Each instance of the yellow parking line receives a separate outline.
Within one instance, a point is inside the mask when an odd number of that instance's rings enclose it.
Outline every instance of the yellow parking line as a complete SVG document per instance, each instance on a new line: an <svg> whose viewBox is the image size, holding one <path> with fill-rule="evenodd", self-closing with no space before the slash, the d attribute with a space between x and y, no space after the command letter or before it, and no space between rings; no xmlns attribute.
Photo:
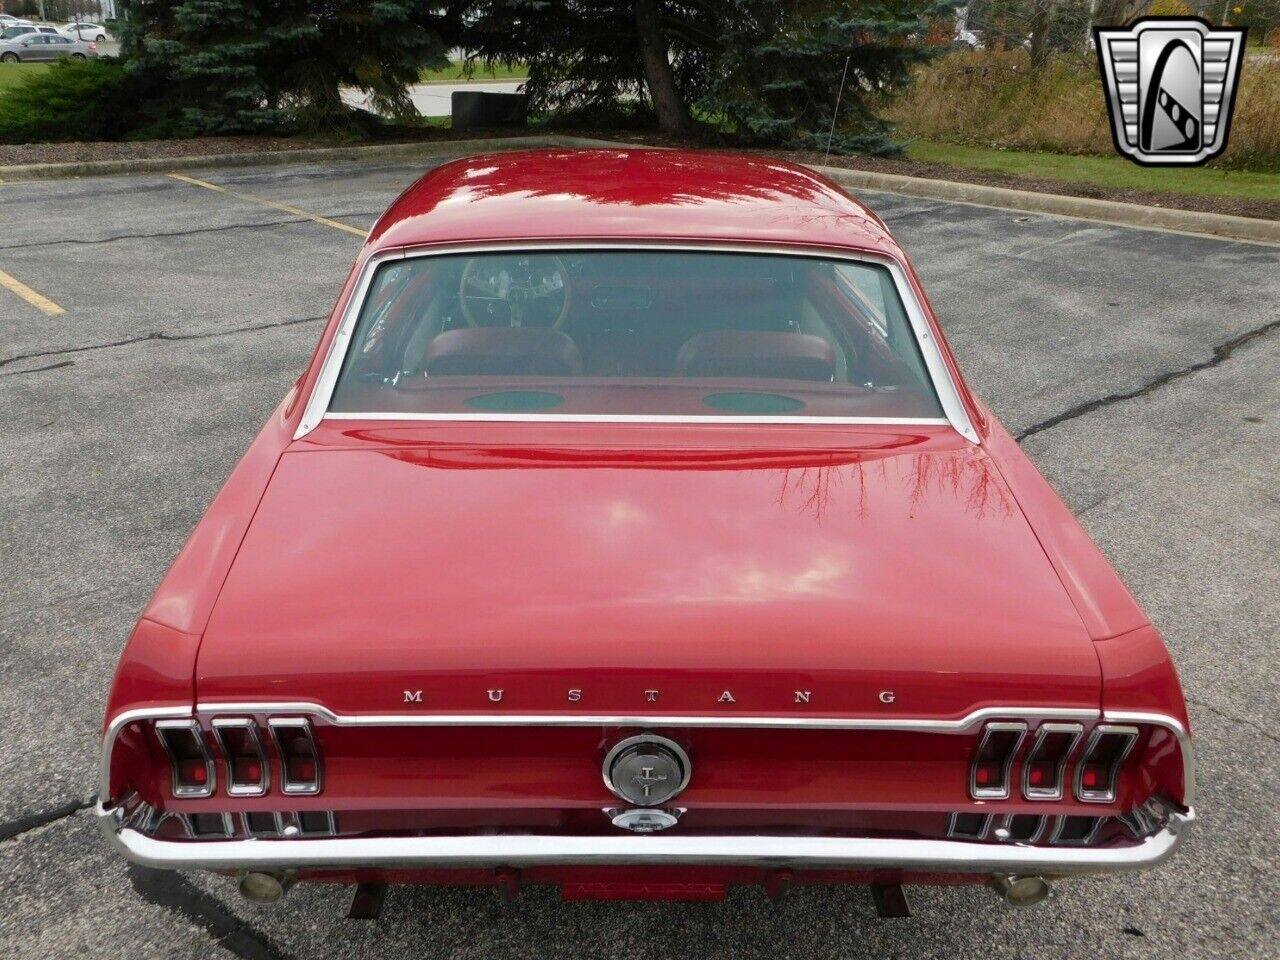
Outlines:
<svg viewBox="0 0 1280 960"><path fill-rule="evenodd" d="M17 295L33 306L50 316L56 316L66 313L63 308L3 271L0 271L0 287L4 287Z"/></svg>
<svg viewBox="0 0 1280 960"><path fill-rule="evenodd" d="M177 173L168 173L169 177L182 182L239 198L267 207L295 215L325 226L364 238L368 235L367 231L315 214L297 207L245 193L212 183Z"/></svg>

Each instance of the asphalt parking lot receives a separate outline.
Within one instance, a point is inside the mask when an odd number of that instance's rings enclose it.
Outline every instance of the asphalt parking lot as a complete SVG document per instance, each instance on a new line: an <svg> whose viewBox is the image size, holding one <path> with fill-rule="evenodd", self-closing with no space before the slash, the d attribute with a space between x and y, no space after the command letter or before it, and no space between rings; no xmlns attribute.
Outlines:
<svg viewBox="0 0 1280 960"><path fill-rule="evenodd" d="M0 875L0 955L10 958L699 957L1181 957L1280 957L1280 487L1280 249L867 192L914 259L968 375L1083 520L1164 632L1182 674L1197 738L1201 821L1175 861L1146 875L1064 882L1046 906L1016 913L979 888L914 889L912 920L878 920L863 889L803 889L781 906L745 889L720 904L561 904L552 891L532 890L511 906L485 891L393 888L379 922L345 921L346 888L301 888L274 909L244 904L227 878L170 877L128 867L108 852L88 813L105 692L123 639L174 554L239 455L306 362L360 242L358 235L424 167L348 165L189 172L223 191L162 175L0 185L0 276L22 284L22 295L0 285Z"/></svg>

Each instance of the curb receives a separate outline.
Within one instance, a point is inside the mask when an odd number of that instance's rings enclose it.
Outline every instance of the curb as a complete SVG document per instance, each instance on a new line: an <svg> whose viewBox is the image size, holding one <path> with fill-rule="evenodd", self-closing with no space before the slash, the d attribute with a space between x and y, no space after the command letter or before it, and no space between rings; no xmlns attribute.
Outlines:
<svg viewBox="0 0 1280 960"><path fill-rule="evenodd" d="M0 166L0 181L10 182L140 173L167 172L177 169L195 169L217 167L271 166L319 162L359 162L365 160L411 160L434 156L461 155L477 152L567 145L563 141L570 139L549 136L481 138L469 140L418 141L407 143L203 155Z"/></svg>
<svg viewBox="0 0 1280 960"><path fill-rule="evenodd" d="M1260 243L1280 245L1280 221L1260 219L1019 190L979 184L922 178L809 164L809 168L842 186L939 200L1108 223L1140 229L1152 229ZM546 147L600 147L626 149L636 145L622 142L553 134L404 143L198 156L91 161L0 167L0 182L158 172L219 167L274 166L320 162L410 161L443 156L460 156L477 152Z"/></svg>
<svg viewBox="0 0 1280 960"><path fill-rule="evenodd" d="M1024 191L978 184L920 178L815 165L810 168L843 186L890 192L925 198L1097 221L1143 229L1154 229L1280 245L1280 221L1142 205L1106 200Z"/></svg>

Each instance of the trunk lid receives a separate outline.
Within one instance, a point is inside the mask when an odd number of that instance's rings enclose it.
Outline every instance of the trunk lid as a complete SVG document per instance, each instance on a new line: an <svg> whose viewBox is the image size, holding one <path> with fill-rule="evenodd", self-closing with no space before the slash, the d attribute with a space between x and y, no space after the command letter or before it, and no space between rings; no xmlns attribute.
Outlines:
<svg viewBox="0 0 1280 960"><path fill-rule="evenodd" d="M655 435L608 423L610 443L517 444L453 439L476 425L448 424L414 430L324 428L282 457L217 601L198 656L197 688L200 701L312 701L338 713L375 712L838 715L957 718L983 706L1097 707L1099 666L1081 621L1011 494L987 455L944 428L903 434L864 429L755 428L756 441L739 442L736 426L719 432L721 449L707 449L704 426L693 442L640 451Z"/></svg>

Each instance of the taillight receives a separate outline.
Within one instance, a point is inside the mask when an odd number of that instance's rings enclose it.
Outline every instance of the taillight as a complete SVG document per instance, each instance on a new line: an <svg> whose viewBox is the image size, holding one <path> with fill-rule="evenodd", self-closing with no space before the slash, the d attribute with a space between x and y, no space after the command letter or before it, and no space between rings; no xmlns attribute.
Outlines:
<svg viewBox="0 0 1280 960"><path fill-rule="evenodd" d="M1113 802L1116 796L1116 788L1121 768L1137 740L1139 729L1129 726L1101 725L1093 730L1075 774L1075 793L1078 800L1090 802Z"/></svg>
<svg viewBox="0 0 1280 960"><path fill-rule="evenodd" d="M219 741L226 765L227 779L227 790L230 795L253 796L265 794L269 784L269 764L255 724L251 719L232 718L228 719L220 718L213 721L213 727Z"/></svg>
<svg viewBox="0 0 1280 960"><path fill-rule="evenodd" d="M1038 727L1033 743L1024 762L1022 777L1022 791L1025 798L1031 800L1059 800L1063 797L1066 764L1082 734L1083 728L1080 724L1045 722Z"/></svg>
<svg viewBox="0 0 1280 960"><path fill-rule="evenodd" d="M1012 764L1027 730L1026 723L1006 722L996 722L987 724L970 769L970 794L975 799L1004 799L1009 796Z"/></svg>
<svg viewBox="0 0 1280 960"><path fill-rule="evenodd" d="M309 721L304 718L273 718L268 721L280 757L282 772L282 791L287 794L315 794L321 791L321 759L314 739Z"/></svg>
<svg viewBox="0 0 1280 960"><path fill-rule="evenodd" d="M204 741L200 727L195 720L158 720L155 725L157 735L170 761L172 780L172 792L175 797L207 797L212 794L215 784L215 769L212 757Z"/></svg>
<svg viewBox="0 0 1280 960"><path fill-rule="evenodd" d="M95 42L91 42L87 45L90 51L97 51L98 46Z"/></svg>

